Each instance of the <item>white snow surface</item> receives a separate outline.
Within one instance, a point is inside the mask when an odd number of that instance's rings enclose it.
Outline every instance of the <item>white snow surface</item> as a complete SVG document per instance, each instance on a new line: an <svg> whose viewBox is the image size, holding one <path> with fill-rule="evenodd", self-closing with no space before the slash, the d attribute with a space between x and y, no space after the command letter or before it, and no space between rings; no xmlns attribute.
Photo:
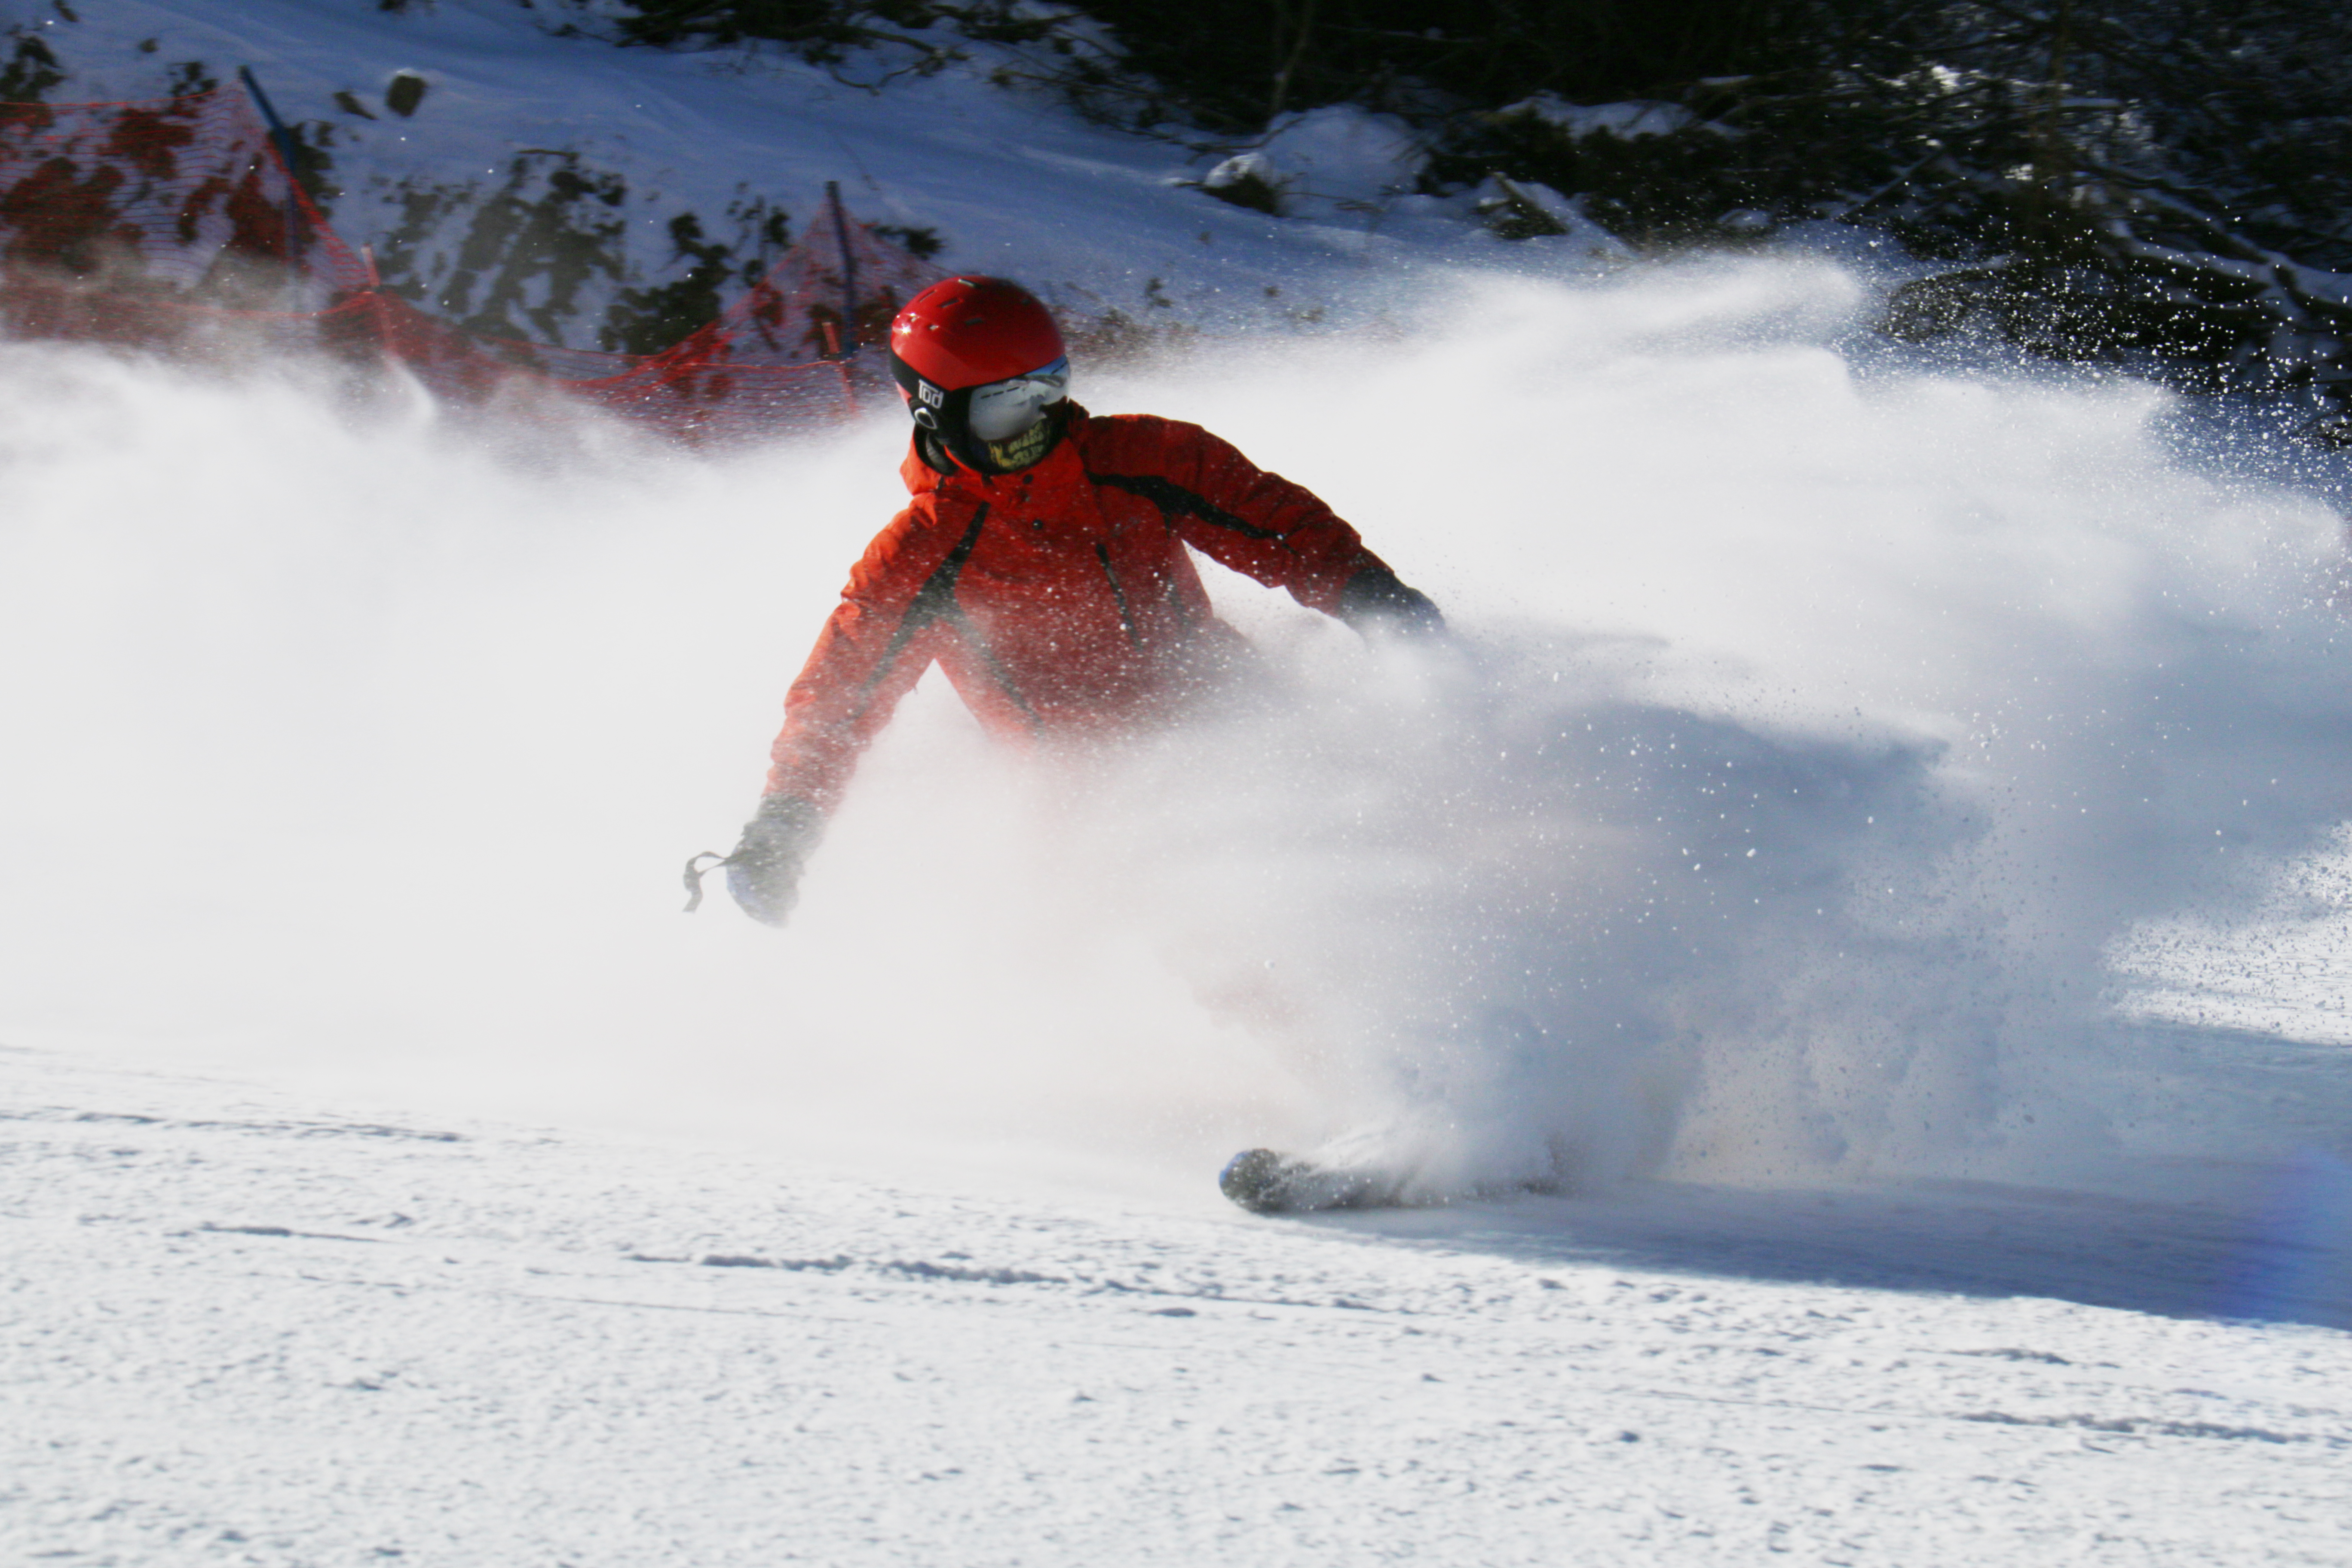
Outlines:
<svg viewBox="0 0 2352 1568"><path fill-rule="evenodd" d="M373 1121L243 1086L11 1052L0 1205L10 1233L0 1544L13 1561L103 1563L1011 1563L1821 1562L2342 1563L2352 1549L2352 1342L2339 1331L2170 1319L2021 1293L2084 1270L2132 1295L2129 1238L2156 1216L2126 1203L2075 1213L1930 1194L1898 1203L1832 1194L1769 1205L1701 1194L1462 1207L1432 1240L1400 1224L1259 1224L1232 1213L875 1184L711 1148L473 1123ZM2159 1305L2194 1254L2161 1219L2169 1245L2135 1304Z"/></svg>
<svg viewBox="0 0 2352 1568"><path fill-rule="evenodd" d="M0 345L0 1215L11 1266L0 1301L0 1557L86 1563L1300 1562L2352 1562L2345 1395L2352 1317L2352 697L2341 680L2344 465L2282 445L2253 408L2196 408L2125 376L1895 352L1869 332L1883 284L1865 241L1600 269L1575 242L1488 240L1454 207L1380 191L1392 126L1302 116L1264 149L1319 207L1275 220L1182 188L1214 160L1085 127L969 69L866 94L761 53L659 54L551 36L551 5L82 3L50 30L91 98L241 47L285 102L418 68L436 84L419 118L338 145L346 183L572 136L646 191L705 205L782 169L799 195L856 153L881 216L942 227L951 260L1207 328L1129 365L1079 364L1087 404L1198 419L1329 499L1459 629L1451 652L1380 647L1226 574L1212 593L1266 655L1253 699L1117 751L1007 757L928 681L866 760L782 934L716 907L682 920L677 862L729 842L751 802L781 696L857 551L898 502L895 415L779 449L698 458L611 426L449 409L316 365L215 371L41 344ZM1429 1206L1381 1215L1254 1220L1214 1195L1221 1160L1261 1142L1399 1166Z"/></svg>

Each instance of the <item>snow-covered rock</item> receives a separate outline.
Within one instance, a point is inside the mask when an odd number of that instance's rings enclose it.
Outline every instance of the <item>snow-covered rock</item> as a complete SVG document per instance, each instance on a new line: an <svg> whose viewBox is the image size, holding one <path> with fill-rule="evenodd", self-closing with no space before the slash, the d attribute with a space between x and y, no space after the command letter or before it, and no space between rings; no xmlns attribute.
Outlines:
<svg viewBox="0 0 2352 1568"><path fill-rule="evenodd" d="M1380 212L1385 204L1412 190L1426 159L1426 148L1411 128L1394 117L1371 113L1349 105L1333 105L1278 118L1254 153L1285 193L1286 211L1323 221L1353 219L1360 225L1365 216Z"/></svg>
<svg viewBox="0 0 2352 1568"><path fill-rule="evenodd" d="M1552 127L1572 138L1601 134L1629 140L1672 134L1696 126L1721 133L1727 129L1701 120L1682 106L1656 100L1638 100L1591 105L1570 103L1549 92L1540 92L1495 111L1497 117L1526 117Z"/></svg>

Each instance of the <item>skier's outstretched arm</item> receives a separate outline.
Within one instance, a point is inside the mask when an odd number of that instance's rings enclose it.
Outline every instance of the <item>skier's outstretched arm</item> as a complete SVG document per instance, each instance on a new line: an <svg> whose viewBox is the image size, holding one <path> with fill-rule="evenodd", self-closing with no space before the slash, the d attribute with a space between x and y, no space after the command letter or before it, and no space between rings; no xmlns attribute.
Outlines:
<svg viewBox="0 0 2352 1568"><path fill-rule="evenodd" d="M796 902L799 879L861 755L935 655L937 616L926 613L940 595L929 591L951 550L941 547L926 512L909 508L868 547L785 701L786 720L772 749L772 765L760 805L734 849L723 861L730 894L748 915L768 924L782 925Z"/></svg>
<svg viewBox="0 0 2352 1568"><path fill-rule="evenodd" d="M1132 474L1098 473L1097 479L1155 500L1181 538L1221 563L1291 595L1307 606L1335 616L1360 631L1392 630L1411 634L1443 633L1445 621L1432 600L1406 584L1324 501L1305 488L1257 467L1229 443L1195 426L1162 419L1125 420L1109 463Z"/></svg>

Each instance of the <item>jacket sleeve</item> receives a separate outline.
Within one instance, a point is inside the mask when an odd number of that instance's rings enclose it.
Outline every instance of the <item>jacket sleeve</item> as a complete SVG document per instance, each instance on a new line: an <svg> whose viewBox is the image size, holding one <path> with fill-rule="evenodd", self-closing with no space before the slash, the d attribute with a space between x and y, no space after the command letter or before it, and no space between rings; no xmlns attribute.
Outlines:
<svg viewBox="0 0 2352 1568"><path fill-rule="evenodd" d="M1397 581L1394 574L1329 507L1307 489L1255 466L1233 446L1196 426L1156 419L1150 436L1124 465L1150 470L1141 482L1123 486L1157 502L1180 537L1221 563L1271 586L1284 588L1306 606L1353 621L1368 604L1400 594L1425 607L1428 601ZM1120 483L1118 477L1102 476L1105 482Z"/></svg>
<svg viewBox="0 0 2352 1568"><path fill-rule="evenodd" d="M942 631L941 601L952 602L953 570L961 560L922 509L910 507L876 539L852 571L849 583L785 700L785 721L772 746L765 795L803 799L828 816L837 804L859 757L935 656Z"/></svg>

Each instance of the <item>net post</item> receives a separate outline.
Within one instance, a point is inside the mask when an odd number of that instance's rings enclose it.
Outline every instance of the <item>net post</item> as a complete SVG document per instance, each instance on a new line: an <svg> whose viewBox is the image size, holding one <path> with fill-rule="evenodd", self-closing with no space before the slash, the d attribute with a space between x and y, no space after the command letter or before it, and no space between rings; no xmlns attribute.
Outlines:
<svg viewBox="0 0 2352 1568"><path fill-rule="evenodd" d="M837 181L827 181L825 187L827 200L835 226L842 267L844 358L854 353L858 345L856 310L856 263Z"/></svg>
<svg viewBox="0 0 2352 1568"><path fill-rule="evenodd" d="M296 144L291 132L281 120L249 66L239 67L239 78L266 122L271 141L278 153L289 185L284 216L290 290L299 289L301 251L299 188L296 174Z"/></svg>

